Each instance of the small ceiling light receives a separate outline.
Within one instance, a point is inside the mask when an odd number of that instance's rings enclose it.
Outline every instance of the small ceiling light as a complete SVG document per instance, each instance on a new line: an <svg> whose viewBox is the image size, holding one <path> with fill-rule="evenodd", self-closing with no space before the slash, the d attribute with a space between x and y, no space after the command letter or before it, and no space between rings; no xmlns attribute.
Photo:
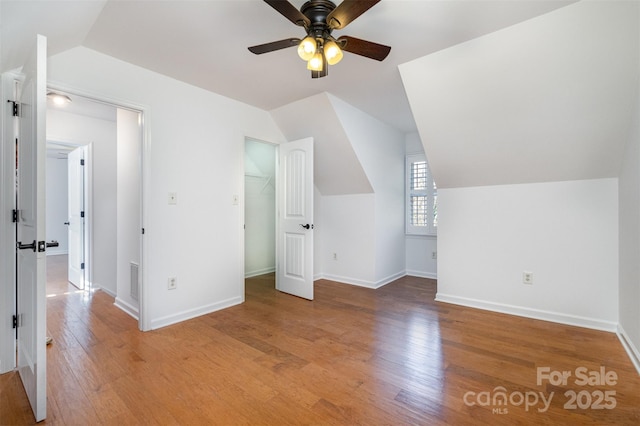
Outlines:
<svg viewBox="0 0 640 426"><path fill-rule="evenodd" d="M341 61L343 57L343 53L338 44L332 39L328 39L324 44L324 52L326 60L329 65L334 65Z"/></svg>
<svg viewBox="0 0 640 426"><path fill-rule="evenodd" d="M323 69L324 63L323 65L324 60L321 52L316 52L313 56L308 62L307 67L308 70L315 71L322 71Z"/></svg>
<svg viewBox="0 0 640 426"><path fill-rule="evenodd" d="M68 104L72 102L71 98L69 96L53 92L49 92L48 94L47 92L47 98L51 100L55 105L62 106Z"/></svg>
<svg viewBox="0 0 640 426"><path fill-rule="evenodd" d="M316 52L317 48L317 44L315 39L311 36L307 36L302 40L298 46L298 54L301 59L308 61L313 57Z"/></svg>

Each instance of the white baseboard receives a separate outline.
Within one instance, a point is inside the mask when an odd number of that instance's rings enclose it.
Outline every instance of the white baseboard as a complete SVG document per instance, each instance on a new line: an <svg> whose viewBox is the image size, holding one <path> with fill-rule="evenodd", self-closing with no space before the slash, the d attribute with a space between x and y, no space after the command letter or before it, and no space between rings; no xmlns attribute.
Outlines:
<svg viewBox="0 0 640 426"><path fill-rule="evenodd" d="M115 300L114 305L128 314L132 317L137 320L139 320L139 312L137 307L135 307L128 303L116 297Z"/></svg>
<svg viewBox="0 0 640 426"><path fill-rule="evenodd" d="M377 281L374 288L380 288L407 275L405 271L401 271L391 275L383 279Z"/></svg>
<svg viewBox="0 0 640 426"><path fill-rule="evenodd" d="M323 274L314 276L314 280L324 279L341 283L346 284L362 287L373 289L377 289L398 279L406 275L405 271L402 271L380 280L376 282L340 276L329 274Z"/></svg>
<svg viewBox="0 0 640 426"><path fill-rule="evenodd" d="M628 335L620 324L618 324L617 333L618 337L631 360L639 375L640 375L640 350L635 346L631 340Z"/></svg>
<svg viewBox="0 0 640 426"><path fill-rule="evenodd" d="M249 278L262 275L272 273L276 271L275 267L268 267L270 268L265 268L258 270L253 271L245 272L245 278Z"/></svg>
<svg viewBox="0 0 640 426"><path fill-rule="evenodd" d="M406 270L406 275L414 277L424 278L437 280L437 273L420 271Z"/></svg>
<svg viewBox="0 0 640 426"><path fill-rule="evenodd" d="M98 284L93 283L90 287L92 290L93 291L102 291L115 299L117 296L116 294L108 289L102 287Z"/></svg>
<svg viewBox="0 0 640 426"><path fill-rule="evenodd" d="M200 316L224 309L243 303L243 297L238 296L220 302L191 309L185 311L151 320L151 330L160 328L184 321Z"/></svg>
<svg viewBox="0 0 640 426"><path fill-rule="evenodd" d="M437 293L435 300L437 301L502 313L563 324L610 332L616 332L618 324L614 322L548 311L539 310L530 308L491 302Z"/></svg>

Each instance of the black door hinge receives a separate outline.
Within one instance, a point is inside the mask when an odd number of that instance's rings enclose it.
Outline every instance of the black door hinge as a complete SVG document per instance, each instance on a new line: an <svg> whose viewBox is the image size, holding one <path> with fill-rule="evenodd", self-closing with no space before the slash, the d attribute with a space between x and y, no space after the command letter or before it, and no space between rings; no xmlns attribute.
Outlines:
<svg viewBox="0 0 640 426"><path fill-rule="evenodd" d="M11 328L16 329L18 326L18 317L15 315L13 315L13 327Z"/></svg>
<svg viewBox="0 0 640 426"><path fill-rule="evenodd" d="M18 221L18 210L14 209L13 211L12 209L12 221L13 223L17 223Z"/></svg>
<svg viewBox="0 0 640 426"><path fill-rule="evenodd" d="M84 159L80 159L80 165L83 166L85 165L85 161Z"/></svg>
<svg viewBox="0 0 640 426"><path fill-rule="evenodd" d="M12 104L12 114L14 117L18 117L19 115L19 103L15 101L8 100L6 101Z"/></svg>
<svg viewBox="0 0 640 426"><path fill-rule="evenodd" d="M83 262L82 264L81 262L80 269L84 270L85 268L85 263Z"/></svg>
<svg viewBox="0 0 640 426"><path fill-rule="evenodd" d="M85 217L85 212L83 211L80 212L80 217L83 218Z"/></svg>
<svg viewBox="0 0 640 426"><path fill-rule="evenodd" d="M145 233L145 228L142 228L141 231L142 235L146 234Z"/></svg>

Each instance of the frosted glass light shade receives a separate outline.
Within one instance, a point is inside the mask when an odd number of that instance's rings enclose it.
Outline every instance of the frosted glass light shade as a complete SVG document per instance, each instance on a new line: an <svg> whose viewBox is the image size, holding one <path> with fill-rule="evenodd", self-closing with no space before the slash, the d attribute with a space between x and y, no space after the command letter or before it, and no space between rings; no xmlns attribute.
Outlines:
<svg viewBox="0 0 640 426"><path fill-rule="evenodd" d="M318 52L313 55L313 57L308 61L307 68L308 70L317 71L322 71L323 67L323 58L322 53Z"/></svg>
<svg viewBox="0 0 640 426"><path fill-rule="evenodd" d="M332 40L328 40L324 45L324 52L326 60L329 65L334 65L341 61L343 57L343 53L339 46Z"/></svg>
<svg viewBox="0 0 640 426"><path fill-rule="evenodd" d="M317 48L317 44L314 38L310 36L308 36L302 40L298 46L298 54L301 59L308 61L313 57L316 52Z"/></svg>

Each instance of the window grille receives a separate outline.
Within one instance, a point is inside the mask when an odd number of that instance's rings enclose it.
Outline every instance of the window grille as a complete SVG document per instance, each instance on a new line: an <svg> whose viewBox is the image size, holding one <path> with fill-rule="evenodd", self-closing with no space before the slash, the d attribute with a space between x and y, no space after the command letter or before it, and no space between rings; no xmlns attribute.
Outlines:
<svg viewBox="0 0 640 426"><path fill-rule="evenodd" d="M406 185L407 191L407 211L406 230L408 234L412 234L435 235L437 231L437 187L431 175L425 156L421 154L407 155L407 181Z"/></svg>

